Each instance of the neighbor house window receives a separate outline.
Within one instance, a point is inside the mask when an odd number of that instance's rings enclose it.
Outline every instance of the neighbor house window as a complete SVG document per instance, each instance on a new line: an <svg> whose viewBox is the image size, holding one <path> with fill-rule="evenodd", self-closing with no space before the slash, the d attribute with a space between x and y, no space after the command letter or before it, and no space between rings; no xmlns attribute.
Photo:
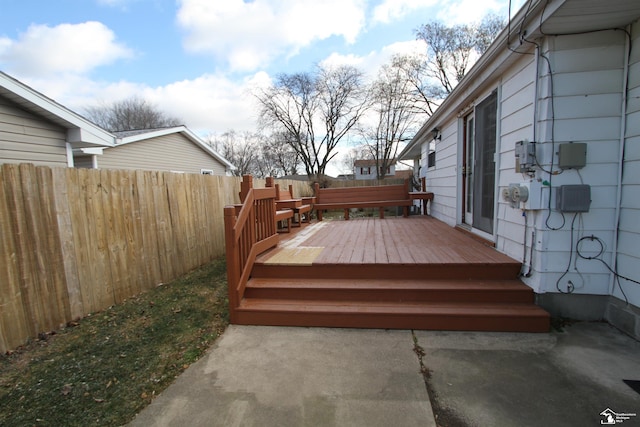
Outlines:
<svg viewBox="0 0 640 427"><path fill-rule="evenodd" d="M214 175L214 171L211 169L201 169L201 174L206 175Z"/></svg>

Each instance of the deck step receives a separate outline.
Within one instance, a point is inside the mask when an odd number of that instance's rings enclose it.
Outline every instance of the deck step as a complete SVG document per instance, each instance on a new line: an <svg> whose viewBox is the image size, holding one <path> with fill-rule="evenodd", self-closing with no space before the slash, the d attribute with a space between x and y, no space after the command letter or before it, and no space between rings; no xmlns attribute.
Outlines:
<svg viewBox="0 0 640 427"><path fill-rule="evenodd" d="M503 263L450 263L428 264L315 264L307 265L255 263L252 272L252 277L257 278L300 279L311 278L334 279L369 279L422 280L426 278L433 280L504 280L515 279L518 275L522 265L516 262L505 262Z"/></svg>
<svg viewBox="0 0 640 427"><path fill-rule="evenodd" d="M547 332L549 328L549 314L533 304L460 303L429 302L416 302L330 301L247 298L243 300L236 312L234 323L252 325L337 327L403 329L532 332Z"/></svg>
<svg viewBox="0 0 640 427"><path fill-rule="evenodd" d="M518 280L480 280L474 281L448 280L346 279L308 279L254 278L249 281L245 290L245 298L292 300L355 301L418 302L458 302L533 303L534 297L531 289Z"/></svg>

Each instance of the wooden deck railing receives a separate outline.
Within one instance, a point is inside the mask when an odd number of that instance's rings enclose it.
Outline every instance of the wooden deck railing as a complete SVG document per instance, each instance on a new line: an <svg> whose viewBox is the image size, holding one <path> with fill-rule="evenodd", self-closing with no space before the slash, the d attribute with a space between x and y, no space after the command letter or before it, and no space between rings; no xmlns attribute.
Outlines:
<svg viewBox="0 0 640 427"><path fill-rule="evenodd" d="M244 176L241 193L242 205L226 206L224 210L228 289L231 321L233 324L235 316L235 311L243 297L245 288L254 263L257 256L263 252L277 245L278 241L275 216L276 209L275 204L276 193L275 188L253 189L251 176Z"/></svg>

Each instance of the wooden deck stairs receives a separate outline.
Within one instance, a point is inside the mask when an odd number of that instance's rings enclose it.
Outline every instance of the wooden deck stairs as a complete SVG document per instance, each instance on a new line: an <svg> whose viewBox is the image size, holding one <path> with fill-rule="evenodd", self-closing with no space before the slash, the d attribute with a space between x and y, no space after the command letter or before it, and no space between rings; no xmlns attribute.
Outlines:
<svg viewBox="0 0 640 427"><path fill-rule="evenodd" d="M376 263L368 264L326 263L292 264L270 261L270 252L256 261L242 299L235 313L235 324L402 329L490 331L549 332L549 314L534 304L534 292L516 278L521 265L515 261L484 263L445 262L417 264Z"/></svg>

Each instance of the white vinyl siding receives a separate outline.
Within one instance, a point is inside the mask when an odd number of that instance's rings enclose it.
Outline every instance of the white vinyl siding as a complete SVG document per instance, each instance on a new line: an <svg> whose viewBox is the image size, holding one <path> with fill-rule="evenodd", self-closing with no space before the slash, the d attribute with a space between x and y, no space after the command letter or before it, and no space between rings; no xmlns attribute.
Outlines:
<svg viewBox="0 0 640 427"><path fill-rule="evenodd" d="M457 191L456 184L457 180L456 176L457 166L457 120L452 120L446 123L438 124L438 126L441 130L441 140L437 140L435 145L436 153L436 162L434 167L428 168L427 175L427 184L429 191L434 192L434 199L438 202L431 204L430 214L450 225L456 225L456 199ZM426 141L423 148L423 152L429 152L428 146L431 141Z"/></svg>
<svg viewBox="0 0 640 427"><path fill-rule="evenodd" d="M495 215L497 219L496 240L496 248L515 259L522 260L524 238L524 218L521 211L511 208L508 203L502 200L500 190L509 186L509 184L523 181L523 176L515 171L515 143L524 139L533 140L534 102L536 97L535 92L536 63L534 55L523 55L515 64L506 71L502 77L500 96L500 118L498 152L499 157L497 179L499 189L496 195L497 203L497 209Z"/></svg>
<svg viewBox="0 0 640 427"><path fill-rule="evenodd" d="M619 273L624 276L639 280L640 251L638 247L640 240L640 227L639 223L640 213L640 24L636 22L632 32L633 37L629 73L629 85L627 109L626 141L625 150L620 224L619 231L617 266ZM621 280L621 283L630 302L636 306L640 306L640 285ZM618 298L623 298L616 285L614 293Z"/></svg>
<svg viewBox="0 0 640 427"><path fill-rule="evenodd" d="M66 138L66 129L21 109L15 105L12 101L0 96L0 163L32 163L36 165L51 166L67 166Z"/></svg>
<svg viewBox="0 0 640 427"><path fill-rule="evenodd" d="M205 151L179 132L172 134L125 144L105 149L102 155L98 157L98 168L105 169L153 170L171 171L200 174L202 169L208 169L213 170L215 175L225 175L226 170L224 165L215 159Z"/></svg>
<svg viewBox="0 0 640 427"><path fill-rule="evenodd" d="M561 185L585 183L591 186L591 204L590 211L581 215L582 223L576 221L573 248L571 242L570 228L574 213L564 213L564 224L561 230L549 230L546 226L547 213L538 214L534 221L541 237L535 246L534 261L534 270L541 272L532 280L534 289L544 292L556 292L556 282L566 269L572 252L575 258L576 236L592 234L604 240L607 251L603 256L604 261L611 263L615 220L616 192L620 138L625 50L625 39L624 32L608 32L548 38L547 54L550 58L553 75L553 95L546 64L542 61L541 72L539 117L542 123L539 139L538 156L544 159L543 165L548 170L552 154L554 161L554 170L558 169L556 152L560 143L578 142L587 144L587 165L580 170L566 170L562 174L552 177L552 203L555 199L553 192ZM576 265L573 260L569 272L562 280L559 287L565 290L569 279L575 284L575 293L609 294L610 273L598 262L579 260ZM560 227L563 223L561 213L553 212L549 220L551 227ZM549 181L549 175L539 171L537 177ZM552 128L555 139L555 145L552 151ZM575 264L580 274L573 269ZM551 108L552 99L555 110Z"/></svg>

